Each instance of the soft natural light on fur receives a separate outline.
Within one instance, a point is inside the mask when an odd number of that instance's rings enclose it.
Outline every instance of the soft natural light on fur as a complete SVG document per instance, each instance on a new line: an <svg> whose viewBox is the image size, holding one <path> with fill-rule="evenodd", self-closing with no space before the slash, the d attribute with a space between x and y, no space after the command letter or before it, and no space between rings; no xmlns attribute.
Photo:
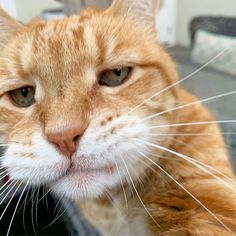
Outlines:
<svg viewBox="0 0 236 236"><path fill-rule="evenodd" d="M1 157L0 180L8 179L0 188L1 206L7 198L9 200L0 216L1 222L18 192L21 190L7 228L7 236L11 234L11 229L18 210L23 207L23 224L26 228L24 216L28 196L31 200L31 220L33 231L37 233L39 203L45 200L50 193L58 196L54 211L55 217L45 228L52 226L66 211L63 207L63 201L73 200L93 226L99 230L102 235L126 236L143 235L199 235L203 233L207 235L233 235L236 231L235 177L232 170L226 145L222 135L235 135L235 132L221 132L219 125L236 123L234 119L215 119L203 104L219 100L236 94L235 89L198 99L183 88L181 83L192 78L213 62L233 49L233 47L227 47L193 72L180 79L176 71L175 65L163 46L158 42L155 23L156 11L160 3L156 0L114 0L110 8L104 10L86 9L77 15L58 20L43 21L37 19L26 25L17 22L0 9L0 147L5 149ZM99 82L104 74L117 70L121 71L128 68L129 72L121 79L119 73L109 79L109 83ZM27 94L21 93L23 88L31 88L35 92L30 103L27 102ZM15 101L11 95L15 89L20 97L20 102ZM121 82L112 81L117 76ZM43 185L43 197L39 194Z"/></svg>

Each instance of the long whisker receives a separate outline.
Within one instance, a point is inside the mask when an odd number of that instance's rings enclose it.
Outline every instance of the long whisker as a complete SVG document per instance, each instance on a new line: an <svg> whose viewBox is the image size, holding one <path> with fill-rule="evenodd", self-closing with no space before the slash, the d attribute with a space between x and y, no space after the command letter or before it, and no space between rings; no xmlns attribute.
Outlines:
<svg viewBox="0 0 236 236"><path fill-rule="evenodd" d="M124 116L128 115L136 110L154 98L158 96L172 88L177 85L187 80L195 75L205 68L213 62L218 58L231 49L234 48L234 45L230 45L230 46L226 48L219 53L214 57L206 63L193 72L183 78L172 84L154 94L133 108L128 112L125 114L124 115Z"/></svg>
<svg viewBox="0 0 236 236"><path fill-rule="evenodd" d="M165 134L161 133L163 134L157 133L151 133L150 136L209 136L220 135L218 134L220 133L208 133L203 132L201 133L167 133ZM236 132L221 132L220 134L224 135L236 135Z"/></svg>
<svg viewBox="0 0 236 236"><path fill-rule="evenodd" d="M116 200L111 192L111 190L110 192L107 188L105 194L107 198L108 198L111 203L113 208L115 208L117 212L119 212L120 215L123 215L123 212L120 207L120 203Z"/></svg>
<svg viewBox="0 0 236 236"><path fill-rule="evenodd" d="M60 206L61 204L60 208L59 208L57 213L53 221L44 228L50 227L54 224L53 223L57 221L67 210L68 209L64 209L60 215L60 213L63 207L63 205L61 202ZM59 201L61 201L60 199Z"/></svg>
<svg viewBox="0 0 236 236"><path fill-rule="evenodd" d="M25 215L26 205L29 193L31 189L29 187L28 190L26 194L25 201L24 199L23 213L23 223L24 231L26 231L25 219Z"/></svg>
<svg viewBox="0 0 236 236"><path fill-rule="evenodd" d="M137 182L140 187L141 189L142 187L143 192L145 188L144 185L142 178L138 175L137 174L133 167L131 165L130 167L130 171L132 171L133 175L135 178Z"/></svg>
<svg viewBox="0 0 236 236"><path fill-rule="evenodd" d="M8 181L0 188L0 192L3 188L4 189L0 194L1 197L15 182L15 184L18 183L13 181L12 183L11 180ZM6 193L4 200L3 198L2 202L0 202L0 206L1 205L3 201L4 201L7 196L7 195ZM8 190L10 191L13 189ZM7 184L7 188L6 186Z"/></svg>
<svg viewBox="0 0 236 236"><path fill-rule="evenodd" d="M5 144L0 144L0 147L7 147L9 145Z"/></svg>
<svg viewBox="0 0 236 236"><path fill-rule="evenodd" d="M2 204L5 200L9 194L10 194L13 189L17 184L17 182L14 182L10 183L8 187L4 189L4 191L0 194L3 195L3 194L7 189L8 191L2 199L0 203L1 206Z"/></svg>
<svg viewBox="0 0 236 236"><path fill-rule="evenodd" d="M167 148L163 147L159 145L144 141L138 139L134 139L140 142L149 146L151 146L159 149L166 152L170 153L183 159L187 161L196 166L210 175L221 182L223 184L228 187L232 188L234 186L230 186L229 183L229 182L235 186L236 184L236 182L234 181L230 178L224 174L209 166L199 161L195 160L192 158L183 154L176 152ZM220 178L204 168L203 167L210 169L216 173L217 173L229 181L230 182L225 181Z"/></svg>
<svg viewBox="0 0 236 236"><path fill-rule="evenodd" d="M236 90L235 90L233 91L232 91L221 94L206 98L192 102L179 106L169 109L163 111L146 117L141 120L141 122L144 121L154 118L156 118L167 113L178 110L189 107L195 105L200 104L198 103L203 103L211 101L217 99L236 94Z"/></svg>
<svg viewBox="0 0 236 236"><path fill-rule="evenodd" d="M126 206L126 211L128 214L128 204L126 192L124 187L123 180L122 180L120 171L117 163L115 159L114 158L115 162L114 160L116 167L119 177L123 192Z"/></svg>
<svg viewBox="0 0 236 236"><path fill-rule="evenodd" d="M160 155L148 152L149 151L144 151L146 155L147 154L155 157L158 157L160 159L169 160L173 161L171 160L177 161L177 159L172 159L174 158L167 157Z"/></svg>
<svg viewBox="0 0 236 236"><path fill-rule="evenodd" d="M11 227L16 213L18 207L20 202L27 187L29 183L29 179L27 183L22 191L22 192L17 203L11 219L8 229L6 236L8 236L10 232Z"/></svg>
<svg viewBox="0 0 236 236"><path fill-rule="evenodd" d="M172 176L160 166L147 156L144 154L140 152L138 153L147 159L151 162L162 171L171 179L182 189L190 196L201 206L221 225L229 232L233 234L234 234L234 232L218 218L213 212L209 209L197 198L188 190L181 184Z"/></svg>
<svg viewBox="0 0 236 236"><path fill-rule="evenodd" d="M13 170L11 171L5 170L7 171L3 171L0 175L5 174L3 173L7 173L3 176L1 176L0 180L1 180L8 176L10 173L15 172Z"/></svg>
<svg viewBox="0 0 236 236"><path fill-rule="evenodd" d="M235 180L234 180L230 178L226 175L218 170L200 161L191 157L185 155L177 152L174 153L176 153L175 156L177 156L181 158L181 159L185 158L188 160L186 161L191 160L191 162L194 162L201 166L203 167L201 168L206 168L205 171L210 170L217 174L218 174L223 177L227 180L234 185L236 184ZM186 143L177 139L173 138L172 138L174 141L186 146L191 147L192 147L193 150L200 155L202 155L202 153L197 150L197 149L190 145L186 145ZM219 177L214 175L212 172L210 173L214 176L212 177L219 179ZM224 182L228 185L229 184L228 182L223 180L220 177L220 180ZM171 151L174 151L172 150L168 149Z"/></svg>
<svg viewBox="0 0 236 236"><path fill-rule="evenodd" d="M51 190L50 189L45 193L44 193L42 197L39 199L39 203L49 194Z"/></svg>
<svg viewBox="0 0 236 236"><path fill-rule="evenodd" d="M36 188L35 186L33 190L32 190L31 205L31 221L33 230L35 235L37 235L35 227L34 216L34 212L33 214L34 208L34 199Z"/></svg>
<svg viewBox="0 0 236 236"><path fill-rule="evenodd" d="M57 210L57 208L60 206L58 205L62 205L60 204L61 202L62 200L63 202L64 194L62 194L62 195L57 201L56 205L55 205L53 214L55 214ZM59 207L61 208L61 206ZM59 210L60 212L60 209Z"/></svg>
<svg viewBox="0 0 236 236"><path fill-rule="evenodd" d="M182 123L172 124L153 126L149 127L149 129L163 128L170 127L174 127L191 126L200 125L217 124L227 124L236 123L236 120L222 120L220 121L206 121L198 122Z"/></svg>
<svg viewBox="0 0 236 236"><path fill-rule="evenodd" d="M147 213L159 228L161 228L161 227L151 214L142 200L136 188L131 176L127 166L122 156L120 156L121 159L125 167L126 171L128 175L134 190L139 200Z"/></svg>
<svg viewBox="0 0 236 236"><path fill-rule="evenodd" d="M22 181L17 187L16 189L12 195L12 196L8 202L8 203L5 208L4 211L3 211L1 216L0 217L0 221L1 221L5 213L13 199L18 191L22 184ZM15 186L14 184L13 188Z"/></svg>
<svg viewBox="0 0 236 236"><path fill-rule="evenodd" d="M1 193L2 188L3 190L8 184L8 188L10 184L11 185L13 182L10 181L12 180L9 180L3 184L0 189L0 196L4 193Z"/></svg>
<svg viewBox="0 0 236 236"><path fill-rule="evenodd" d="M67 210L68 209L64 209L62 213L56 216L56 218L48 225L44 228L44 229L48 227L51 227L58 219L64 215ZM61 208L60 209L61 211Z"/></svg>
<svg viewBox="0 0 236 236"><path fill-rule="evenodd" d="M7 168L3 167L0 167L0 170L5 170ZM1 172L0 174L1 176Z"/></svg>
<svg viewBox="0 0 236 236"><path fill-rule="evenodd" d="M38 186L38 190L36 196L35 212L36 223L36 227L38 227L38 209L39 195L40 188Z"/></svg>
<svg viewBox="0 0 236 236"><path fill-rule="evenodd" d="M183 159L189 162L205 172L206 173L213 177L215 179L216 179L222 183L226 186L231 188L235 188L233 187L236 183L230 178L221 172L214 168L200 161L194 159L185 155L175 152L175 156L177 156L181 158L179 159ZM218 174L223 177L227 180L230 182L225 181L220 178L214 174L214 173ZM174 158L165 158L163 159L173 160L177 160ZM175 139L175 141L177 141L184 145L185 143ZM149 155L156 156L155 154L150 153L146 151ZM159 155L157 155L158 158L163 158ZM232 184L234 185L230 187L229 182ZM173 150L167 149L171 151ZM196 149L195 151L197 151Z"/></svg>
<svg viewBox="0 0 236 236"><path fill-rule="evenodd" d="M62 203L59 209L57 214L56 215L54 220L42 229L45 229L53 225L53 223L57 221L67 210L68 209L64 209L64 210L61 215L60 212L63 206L63 205ZM57 204L55 207L54 211L54 215L58 204L62 201L63 203L63 199L66 191L66 189L61 195L60 199L58 199Z"/></svg>
<svg viewBox="0 0 236 236"><path fill-rule="evenodd" d="M8 174L9 176L10 171L9 173L9 170L5 170L1 172L0 175L1 176L0 180L4 179ZM1 175L6 174L3 176ZM11 172L12 172L12 171L11 170Z"/></svg>

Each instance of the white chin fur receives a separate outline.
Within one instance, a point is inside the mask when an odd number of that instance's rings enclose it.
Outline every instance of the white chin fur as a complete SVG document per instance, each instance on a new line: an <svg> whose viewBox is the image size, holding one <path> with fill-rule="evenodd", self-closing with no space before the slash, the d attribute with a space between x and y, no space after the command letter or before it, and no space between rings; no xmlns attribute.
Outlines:
<svg viewBox="0 0 236 236"><path fill-rule="evenodd" d="M98 197L102 195L107 191L105 190L114 187L119 183L120 179L116 172L111 175L103 173L90 174L85 176L84 175L80 173L76 174L70 174L57 181L53 183L50 187L54 193L60 196L64 195L63 196L72 200L76 201L86 199L90 199Z"/></svg>

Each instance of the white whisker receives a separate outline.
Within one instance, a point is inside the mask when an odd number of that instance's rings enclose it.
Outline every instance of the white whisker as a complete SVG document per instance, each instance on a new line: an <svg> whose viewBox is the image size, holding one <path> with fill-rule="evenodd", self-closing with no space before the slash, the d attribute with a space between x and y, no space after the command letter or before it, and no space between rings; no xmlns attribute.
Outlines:
<svg viewBox="0 0 236 236"><path fill-rule="evenodd" d="M233 91L232 91L221 94L206 98L192 102L179 106L169 109L163 111L146 117L141 120L141 122L144 121L154 118L156 118L160 116L168 113L174 111L189 107L195 105L202 103L208 102L213 100L228 96L236 94L236 90L235 90Z"/></svg>
<svg viewBox="0 0 236 236"><path fill-rule="evenodd" d="M5 144L0 144L0 147L7 147L9 145Z"/></svg>
<svg viewBox="0 0 236 236"><path fill-rule="evenodd" d="M204 171L206 172L208 170L214 171L213 172L218 174L223 177L227 180L232 184L234 185L236 184L235 180L234 180L230 178L229 177L218 170L198 160L193 158L180 153L176 152L175 156L180 157L181 159L185 158L188 160L186 161L191 160L191 162L195 162L196 163L204 168L204 166L207 170ZM188 145L184 142L174 138L172 138L174 141L179 143L183 145L188 147L192 147L193 150L200 155L202 155L202 153L197 150L197 149L192 146ZM212 172L210 173L214 176L213 177L218 179L219 177L214 175ZM228 185L229 184L228 182L221 179L220 180L224 182ZM180 156L176 155L178 154L182 156ZM171 151L174 151L172 150L168 149Z"/></svg>
<svg viewBox="0 0 236 236"><path fill-rule="evenodd" d="M18 183L13 181L12 183L11 180L7 181L0 189L0 191L3 189L5 189L1 192L0 192L0 196L2 196L6 191L7 190L15 183L15 184ZM0 203L0 205L1 205L3 201ZM6 194L5 197L7 196ZM6 186L7 184L7 188ZM11 189L10 190L11 192Z"/></svg>
<svg viewBox="0 0 236 236"><path fill-rule="evenodd" d="M18 207L22 197L29 183L29 179L23 190L16 205L15 209L12 216L8 229L6 236L8 236L10 232L11 227L16 213Z"/></svg>
<svg viewBox="0 0 236 236"><path fill-rule="evenodd" d="M68 209L64 209L62 213L57 216L56 217L51 223L44 228L44 229L48 227L51 227L58 219L64 215L67 210Z"/></svg>
<svg viewBox="0 0 236 236"><path fill-rule="evenodd" d="M123 212L120 208L120 203L117 201L116 200L113 196L111 192L107 189L105 191L106 198L107 197L111 203L113 208L115 208L117 212L119 212L120 215L123 215Z"/></svg>
<svg viewBox="0 0 236 236"><path fill-rule="evenodd" d="M60 209L59 207L58 212L55 217L53 221L43 228L44 229L48 228L49 227L64 214L67 210L66 208L62 213L61 215L60 212L63 206L63 204L61 204ZM55 214L56 210L57 207L60 202L63 201L63 200L66 190L61 194L60 200L59 198L57 204L55 207L53 214Z"/></svg>
<svg viewBox="0 0 236 236"><path fill-rule="evenodd" d="M127 166L122 156L120 156L121 159L125 167L126 171L128 175L134 190L139 200L147 213L158 227L161 228L161 227L151 214L143 202L136 188L131 176Z"/></svg>
<svg viewBox="0 0 236 236"><path fill-rule="evenodd" d="M36 196L36 201L35 208L36 210L35 211L36 225L38 228L38 207L39 195L40 187L38 187L38 190Z"/></svg>
<svg viewBox="0 0 236 236"><path fill-rule="evenodd" d="M9 194L10 194L13 189L17 184L17 182L14 182L10 183L8 187L5 188L3 192L1 192L1 194L2 196L5 191L5 190L9 190L8 191L2 199L0 203L1 206L2 204L5 200Z"/></svg>
<svg viewBox="0 0 236 236"><path fill-rule="evenodd" d="M22 183L20 183L17 187L13 194L12 195L9 201L8 202L8 203L5 208L4 211L3 211L1 216L0 217L0 221L1 221L5 213L9 206L16 194L20 187L21 187ZM0 206L2 203L1 201ZM14 184L13 188L15 186ZM17 182L16 183L17 185Z"/></svg>
<svg viewBox="0 0 236 236"><path fill-rule="evenodd" d="M151 159L144 154L139 152L139 154L146 158L156 166L162 171L171 179L182 189L190 196L201 206L221 225L229 232L233 234L234 234L234 232L218 218L213 212L209 209L197 198L188 190L182 185L172 176L160 166Z"/></svg>
<svg viewBox="0 0 236 236"><path fill-rule="evenodd" d="M44 193L42 197L39 199L39 204L46 196L47 195L49 194L51 190L50 189L45 193Z"/></svg>
<svg viewBox="0 0 236 236"><path fill-rule="evenodd" d="M158 96L172 88L177 85L187 80L198 73L209 65L213 62L218 58L228 51L234 47L234 45L229 45L231 46L224 49L224 50L219 53L214 57L206 63L193 72L181 79L168 86L160 91L159 91L148 98L144 100L144 101L137 105L124 115L124 116L128 115L136 110L154 98Z"/></svg>
<svg viewBox="0 0 236 236"><path fill-rule="evenodd" d="M34 199L36 188L35 186L32 191L34 192L32 192L31 203L31 221L33 230L35 235L37 235L34 222L34 213L33 215L34 207Z"/></svg>
<svg viewBox="0 0 236 236"><path fill-rule="evenodd" d="M218 180L227 187L233 188L233 186L231 186L230 187L229 182L234 185L235 187L236 183L235 181L234 181L230 178L224 174L209 166L201 162L183 154L176 152L167 148L163 147L159 145L144 141L138 139L134 139L142 143L147 145L150 146L160 149L160 150L165 151L181 158L188 161L194 165L198 167L206 172ZM220 178L219 177L214 175L212 172L208 171L204 168L203 167L210 169L216 173L217 173L229 181L230 182L225 181Z"/></svg>
<svg viewBox="0 0 236 236"><path fill-rule="evenodd" d="M169 127L173 127L190 126L200 125L217 124L227 124L236 123L236 120L222 120L220 121L209 121L195 122L185 123L169 124L155 126L149 127L149 129L164 128Z"/></svg>
<svg viewBox="0 0 236 236"><path fill-rule="evenodd" d="M236 135L236 132L229 132L213 133L206 133L202 132L204 133L169 133L165 134L155 133L150 134L150 136L212 136L221 134L226 135Z"/></svg>
<svg viewBox="0 0 236 236"><path fill-rule="evenodd" d="M25 201L24 199L23 212L23 223L24 231L26 231L25 218L25 210L28 197L28 195L31 189L29 187L28 190L26 194Z"/></svg>
<svg viewBox="0 0 236 236"><path fill-rule="evenodd" d="M1 176L0 180L4 179L5 177L9 175L9 173L10 173L13 171L5 170L1 172L0 175ZM1 175L6 174L3 176Z"/></svg>
<svg viewBox="0 0 236 236"><path fill-rule="evenodd" d="M119 177L120 181L124 196L124 198L126 206L126 211L128 214L128 204L126 192L124 186L123 181L121 177L121 175L117 162L115 160L114 158L114 160L116 167Z"/></svg>
<svg viewBox="0 0 236 236"><path fill-rule="evenodd" d="M1 176L0 180L2 180L6 177L9 176L10 173L14 172L14 170L8 171L7 169L5 172L4 170L1 174L1 175L5 173L7 173L3 176Z"/></svg>

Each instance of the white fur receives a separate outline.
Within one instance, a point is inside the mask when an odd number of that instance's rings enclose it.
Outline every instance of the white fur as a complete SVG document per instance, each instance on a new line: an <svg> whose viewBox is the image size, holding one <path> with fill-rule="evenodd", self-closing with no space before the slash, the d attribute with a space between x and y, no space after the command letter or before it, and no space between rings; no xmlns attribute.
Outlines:
<svg viewBox="0 0 236 236"><path fill-rule="evenodd" d="M111 173L102 171L97 173L93 173L89 176L84 177L85 173L71 174L58 181L52 186L53 190L57 193L63 192L66 196L75 200L86 198L93 198L103 194L107 188L112 188L119 184L120 186L120 178L124 181L127 175L125 167L122 158L124 159L128 168L132 168L138 160L131 154L136 153L137 146L131 138L139 137L143 139L148 136L148 130L146 126L138 123L138 119L134 117L124 117L116 120L105 127L99 127L96 122L92 122L83 136L78 146L77 151L73 158L73 164L78 167L84 169L99 168L107 166L112 166L116 169ZM125 127L120 129L117 134L111 134L110 130L118 125L118 124L126 123ZM121 172L119 173L116 168L116 163ZM102 120L99 116L96 120Z"/></svg>
<svg viewBox="0 0 236 236"><path fill-rule="evenodd" d="M18 143L9 143L8 148L6 152L3 157L2 165L11 171L11 176L14 176L14 180L15 179L26 181L30 178L30 183L35 184L42 184L47 183L58 178L65 173L70 165L70 163L63 155L58 152L56 148L46 141L44 137L40 134L35 134L32 138L32 144L31 146ZM18 155L21 154L22 156Z"/></svg>
<svg viewBox="0 0 236 236"><path fill-rule="evenodd" d="M85 216L91 220L92 224L96 227L103 236L151 236L152 234L148 226L147 220L148 218L147 213L144 208L138 209L136 216L127 214L118 210L124 208L116 202L113 208L107 208L91 201L87 203L85 209L89 208L90 212L93 212L93 216L98 216L92 218L88 215Z"/></svg>
<svg viewBox="0 0 236 236"><path fill-rule="evenodd" d="M67 157L63 156L53 144L49 143L39 130L35 130L35 133L32 138L32 145L28 145L21 143L9 143L8 148L3 157L3 166L11 170L11 177L25 181L29 179L32 184L46 184L50 185L53 191L60 195L64 194L68 197L77 200L84 198L92 198L104 194L107 188L111 188L119 184L127 178L127 172L124 161L130 171L138 161L136 149L138 145L134 143L133 138L141 138L146 141L148 136L148 128L143 124L139 124L139 119L135 116L125 116L117 119L103 127L98 124L104 117L104 115L98 115L96 121L92 122L81 139L77 147L77 151L74 155L72 161L74 167L81 170L76 173L70 173L66 174L71 162ZM103 171L82 171L87 169L89 170L113 166L111 173L108 169ZM112 129L122 124L125 124L114 134L110 133ZM120 171L117 171L116 166L118 166ZM131 175L135 179L133 175L131 170Z"/></svg>

